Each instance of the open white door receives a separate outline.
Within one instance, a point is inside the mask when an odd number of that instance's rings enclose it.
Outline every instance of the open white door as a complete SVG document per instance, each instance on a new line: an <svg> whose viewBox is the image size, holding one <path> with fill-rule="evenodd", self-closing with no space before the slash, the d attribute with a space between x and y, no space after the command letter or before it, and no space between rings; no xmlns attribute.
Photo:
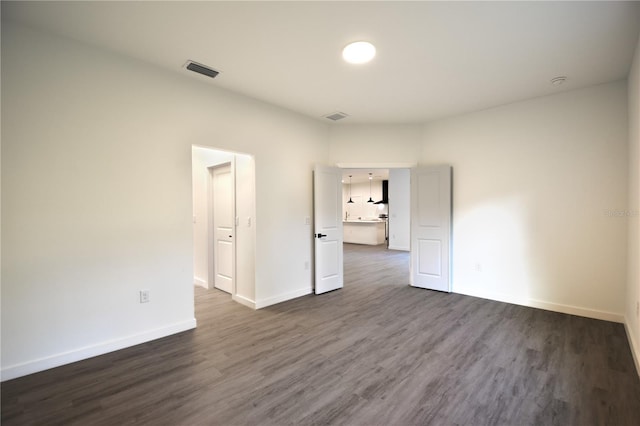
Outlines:
<svg viewBox="0 0 640 426"><path fill-rule="evenodd" d="M316 165L314 169L314 240L315 262L315 295L338 289L343 287L343 234L342 211L342 195L341 172L339 168Z"/></svg>
<svg viewBox="0 0 640 426"><path fill-rule="evenodd" d="M410 282L412 286L447 292L451 291L450 273L451 253L452 171L451 166L432 166L412 168L411 183L411 269Z"/></svg>
<svg viewBox="0 0 640 426"><path fill-rule="evenodd" d="M235 246L234 242L235 226L235 183L233 162L210 167L211 178L210 193L210 262L210 275L213 287L234 295Z"/></svg>

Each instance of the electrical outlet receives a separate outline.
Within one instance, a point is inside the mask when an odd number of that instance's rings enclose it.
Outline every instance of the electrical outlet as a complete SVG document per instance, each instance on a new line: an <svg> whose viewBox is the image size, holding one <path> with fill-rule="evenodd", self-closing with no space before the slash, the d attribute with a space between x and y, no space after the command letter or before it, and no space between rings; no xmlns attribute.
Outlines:
<svg viewBox="0 0 640 426"><path fill-rule="evenodd" d="M308 270L309 268L309 261L305 261L304 266L305 270Z"/></svg>
<svg viewBox="0 0 640 426"><path fill-rule="evenodd" d="M150 290L140 290L139 294L140 302L141 303L148 303L150 300Z"/></svg>
<svg viewBox="0 0 640 426"><path fill-rule="evenodd" d="M477 272L482 272L482 265L480 263L476 263L475 265L474 263L474 270Z"/></svg>

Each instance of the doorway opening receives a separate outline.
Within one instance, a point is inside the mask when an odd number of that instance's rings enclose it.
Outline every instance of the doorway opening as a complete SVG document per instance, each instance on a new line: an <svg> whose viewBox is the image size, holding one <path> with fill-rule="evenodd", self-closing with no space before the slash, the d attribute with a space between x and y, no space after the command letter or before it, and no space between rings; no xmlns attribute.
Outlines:
<svg viewBox="0 0 640 426"><path fill-rule="evenodd" d="M448 165L435 165L433 166L417 166L410 169L409 185L410 219L410 265L409 284L414 287L451 292L452 167ZM321 294L344 287L343 236L343 225L349 216L342 211L343 197L342 168L358 168L357 166L343 167L333 167L316 164L313 175L314 195L314 293ZM348 198L345 204L356 204L353 200L353 175L349 174ZM362 222L374 223L379 226L380 218L367 221L362 215L358 220ZM374 239L374 244L381 242Z"/></svg>
<svg viewBox="0 0 640 426"><path fill-rule="evenodd" d="M399 280L405 285L409 285L410 275L409 267L410 233L410 168L343 168L342 173L342 190L344 266L345 285L361 279L360 275L369 277L368 281L377 285L397 285ZM376 279L386 275L386 280Z"/></svg>
<svg viewBox="0 0 640 426"><path fill-rule="evenodd" d="M242 304L255 308L255 257L254 253L255 239L254 219L255 215L255 163L252 156L241 153L200 146L192 146L193 234L193 263L194 285L212 292L218 292Z"/></svg>

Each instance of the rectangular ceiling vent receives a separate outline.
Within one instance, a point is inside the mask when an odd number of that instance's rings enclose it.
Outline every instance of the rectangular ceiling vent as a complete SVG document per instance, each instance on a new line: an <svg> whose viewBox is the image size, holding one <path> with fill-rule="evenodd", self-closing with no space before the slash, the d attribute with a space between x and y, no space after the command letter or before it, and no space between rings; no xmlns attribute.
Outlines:
<svg viewBox="0 0 640 426"><path fill-rule="evenodd" d="M324 116L324 117L333 121L337 121L347 117L348 115L342 112L336 112L329 114Z"/></svg>
<svg viewBox="0 0 640 426"><path fill-rule="evenodd" d="M211 68L193 61L189 60L186 64L186 69L209 77L214 78L219 74L219 72Z"/></svg>

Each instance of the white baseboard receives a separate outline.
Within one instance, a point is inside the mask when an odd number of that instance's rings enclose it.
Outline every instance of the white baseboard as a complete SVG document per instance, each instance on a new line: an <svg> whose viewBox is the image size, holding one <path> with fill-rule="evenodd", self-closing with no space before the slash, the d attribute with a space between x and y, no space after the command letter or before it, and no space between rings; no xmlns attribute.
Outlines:
<svg viewBox="0 0 640 426"><path fill-rule="evenodd" d="M471 290L455 288L452 290L456 293L508 303L525 306L584 317L621 323L625 323L623 314L575 306L555 303L526 298L521 298L514 296L497 293L483 293Z"/></svg>
<svg viewBox="0 0 640 426"><path fill-rule="evenodd" d="M410 247L396 246L390 244L388 247L389 250L408 251L410 251Z"/></svg>
<svg viewBox="0 0 640 426"><path fill-rule="evenodd" d="M308 287L276 296L264 299L257 300L255 304L255 309L259 309L279 303L310 294L312 293L311 287Z"/></svg>
<svg viewBox="0 0 640 426"><path fill-rule="evenodd" d="M196 327L196 318L190 320L151 330L142 333L89 346L18 364L6 367L1 370L1 381L9 380L53 368L90 358L150 341L192 329Z"/></svg>
<svg viewBox="0 0 640 426"><path fill-rule="evenodd" d="M622 314L611 312L585 308L570 305L558 304L549 302L534 300L530 300L529 306L542 309L579 316L596 319L620 323L624 323L624 317Z"/></svg>
<svg viewBox="0 0 640 426"><path fill-rule="evenodd" d="M640 348L629 326L628 327L629 322L625 315L625 321L624 323L627 336L635 365L637 374L640 376Z"/></svg>
<svg viewBox="0 0 640 426"><path fill-rule="evenodd" d="M235 295L231 298L235 301L245 306L249 307L253 309L256 309L256 305L255 301L240 295Z"/></svg>
<svg viewBox="0 0 640 426"><path fill-rule="evenodd" d="M196 277L194 277L194 285L202 287L206 289L208 289L208 283L204 280L200 278Z"/></svg>

